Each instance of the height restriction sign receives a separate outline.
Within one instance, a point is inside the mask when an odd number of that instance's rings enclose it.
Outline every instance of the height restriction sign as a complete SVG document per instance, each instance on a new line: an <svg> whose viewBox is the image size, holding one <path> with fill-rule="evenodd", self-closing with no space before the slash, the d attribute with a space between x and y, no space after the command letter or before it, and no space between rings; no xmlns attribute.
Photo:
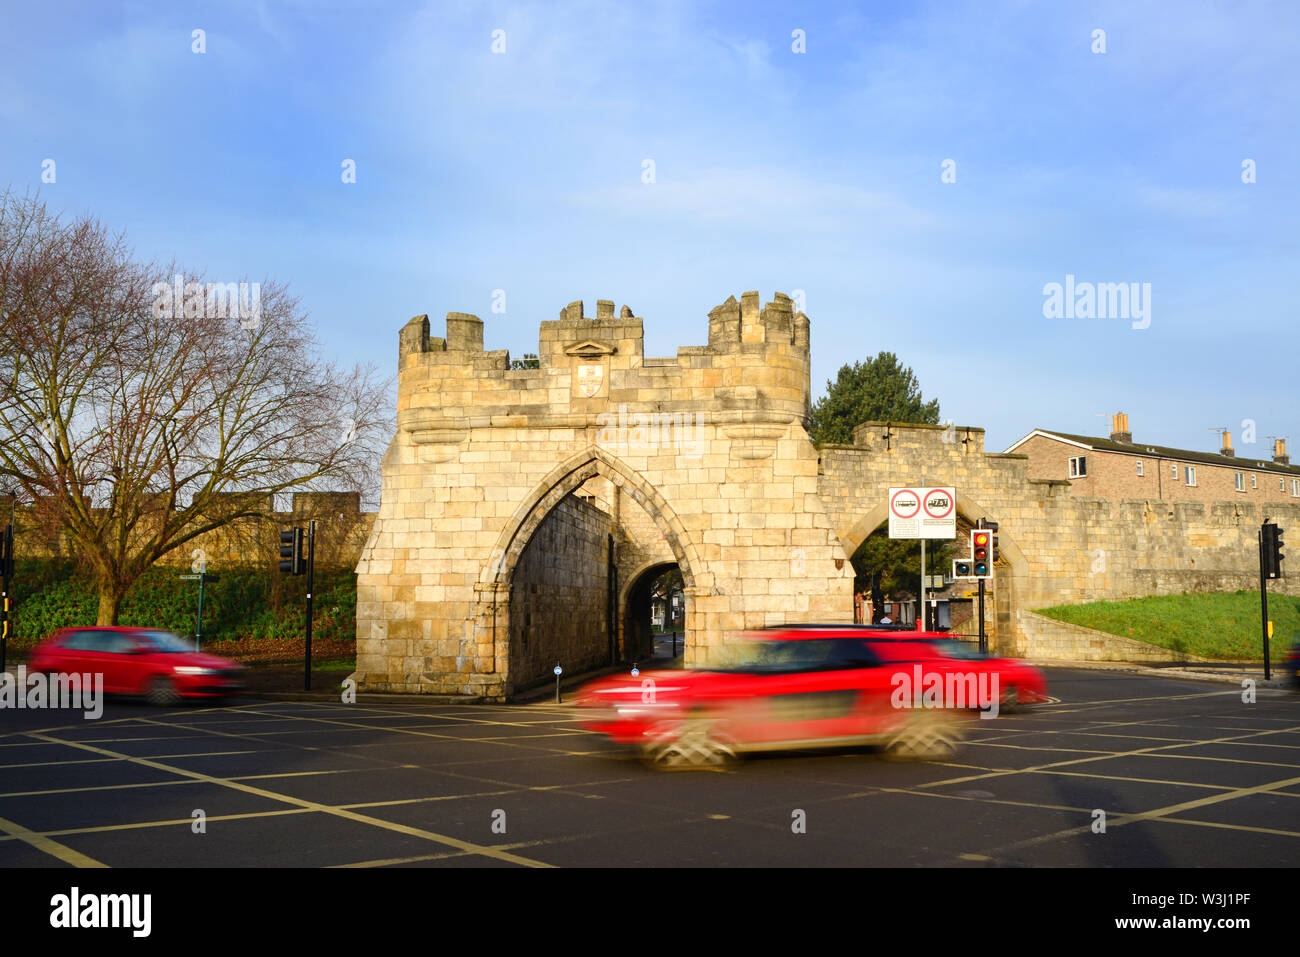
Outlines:
<svg viewBox="0 0 1300 957"><path fill-rule="evenodd" d="M952 539L956 537L956 523L955 490L951 487L890 488L889 493L889 537L900 539Z"/></svg>

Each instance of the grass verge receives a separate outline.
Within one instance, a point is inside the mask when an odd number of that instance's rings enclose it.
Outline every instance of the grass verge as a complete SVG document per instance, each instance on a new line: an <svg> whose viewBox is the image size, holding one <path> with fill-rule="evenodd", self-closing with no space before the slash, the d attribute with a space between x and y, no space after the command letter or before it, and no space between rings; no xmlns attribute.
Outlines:
<svg viewBox="0 0 1300 957"><path fill-rule="evenodd" d="M1260 597L1258 591L1238 591L1230 593L1200 593L1097 602L1037 609L1036 613L1064 622L1127 637L1181 653L1223 660L1250 660L1263 658ZM1275 657L1300 636L1300 597L1269 594L1269 616L1275 625L1270 643L1271 656Z"/></svg>

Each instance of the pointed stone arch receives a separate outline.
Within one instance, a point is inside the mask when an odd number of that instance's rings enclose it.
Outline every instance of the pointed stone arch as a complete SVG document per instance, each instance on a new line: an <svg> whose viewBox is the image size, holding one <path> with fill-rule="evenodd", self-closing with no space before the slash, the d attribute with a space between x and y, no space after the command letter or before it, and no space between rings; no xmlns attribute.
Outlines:
<svg viewBox="0 0 1300 957"><path fill-rule="evenodd" d="M888 521L888 507L882 502L839 531L837 535L847 555L851 558L869 535ZM1003 522L998 534L999 551L1015 575L1028 575L1028 563L1022 551L1015 541L1012 533ZM988 516L991 512L960 487L954 487L958 514L971 523L981 517Z"/></svg>
<svg viewBox="0 0 1300 957"><path fill-rule="evenodd" d="M998 535L999 557L1004 559L1006 572L998 577L994 610L996 617L996 634L1001 642L1003 635L1009 641L1012 637L1017 584L1025 582L1029 573L1028 561L1014 538L1014 529L1009 529L1006 522L1001 521ZM888 520L888 506L882 502L837 532L840 542L850 559L866 539ZM992 512L959 486L954 486L958 514L969 523L986 516L993 517Z"/></svg>
<svg viewBox="0 0 1300 957"><path fill-rule="evenodd" d="M593 445L569 458L547 474L517 508L496 540L489 560L480 571L479 584L509 583L519 556L537 528L556 504L591 478L601 476L618 486L643 508L664 535L683 573L686 588L695 588L694 569L701 567L700 557L684 526L664 497L642 476L606 450Z"/></svg>
<svg viewBox="0 0 1300 957"><path fill-rule="evenodd" d="M703 567L698 549L670 504L643 476L604 449L594 445L574 454L550 471L519 504L496 539L487 562L480 568L475 589L476 598L475 621L480 640L491 640L496 671L504 677L507 694L513 689L509 674L510 639L510 596L516 567L531 538L555 506L593 477L602 476L628 494L650 517L665 539L682 574L688 601L687 640L691 640L690 600L696 593L696 569ZM621 616L623 594L614 612Z"/></svg>

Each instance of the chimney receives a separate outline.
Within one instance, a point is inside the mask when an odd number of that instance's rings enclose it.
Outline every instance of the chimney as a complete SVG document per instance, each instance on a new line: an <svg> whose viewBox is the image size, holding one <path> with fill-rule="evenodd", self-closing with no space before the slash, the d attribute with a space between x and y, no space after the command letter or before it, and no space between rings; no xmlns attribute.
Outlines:
<svg viewBox="0 0 1300 957"><path fill-rule="evenodd" d="M1220 454L1224 456L1231 457L1235 455L1232 445L1230 430L1225 429L1221 431L1222 446L1221 444Z"/></svg>
<svg viewBox="0 0 1300 957"><path fill-rule="evenodd" d="M1112 431L1110 435L1110 440L1127 444L1132 444L1132 434L1129 428L1128 418L1126 413L1118 412L1112 416Z"/></svg>
<svg viewBox="0 0 1300 957"><path fill-rule="evenodd" d="M1286 452L1286 439L1275 439L1274 446L1273 462L1284 465L1289 465L1290 461L1289 456Z"/></svg>

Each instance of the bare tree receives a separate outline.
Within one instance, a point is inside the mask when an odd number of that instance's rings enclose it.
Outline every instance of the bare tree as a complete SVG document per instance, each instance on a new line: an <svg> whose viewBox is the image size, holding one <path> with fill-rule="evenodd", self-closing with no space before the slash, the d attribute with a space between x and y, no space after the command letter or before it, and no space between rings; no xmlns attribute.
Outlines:
<svg viewBox="0 0 1300 957"><path fill-rule="evenodd" d="M354 490L373 495L382 447L391 433L390 382L377 382L373 367L343 369L323 360L298 301L279 283L245 284L245 291L180 275L179 270L134 262L122 238L88 217L64 223L33 196L0 195L0 483L20 488L42 526L65 537L94 578L99 592L98 624L114 624L126 589L153 563L202 534L237 519L269 517L275 493L291 490Z"/></svg>

